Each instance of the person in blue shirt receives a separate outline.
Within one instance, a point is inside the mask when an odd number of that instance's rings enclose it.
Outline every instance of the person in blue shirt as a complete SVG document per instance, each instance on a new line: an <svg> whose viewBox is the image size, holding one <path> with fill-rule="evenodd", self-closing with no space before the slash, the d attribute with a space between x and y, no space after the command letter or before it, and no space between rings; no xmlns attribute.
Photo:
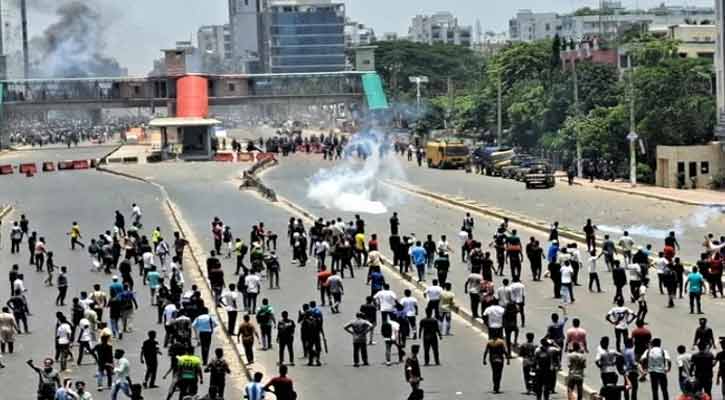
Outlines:
<svg viewBox="0 0 725 400"><path fill-rule="evenodd" d="M547 260L549 263L553 263L557 261L558 257L559 249L559 245L558 241L552 241L548 249L547 254Z"/></svg>
<svg viewBox="0 0 725 400"><path fill-rule="evenodd" d="M157 270L156 266L152 265L150 270L146 276L146 281L149 288L150 289L151 303L152 306L156 305L155 301L156 299L156 293L160 285L161 275Z"/></svg>
<svg viewBox="0 0 725 400"><path fill-rule="evenodd" d="M109 286L109 298L114 298L123 291L123 285L119 280L118 276L113 275L112 282Z"/></svg>
<svg viewBox="0 0 725 400"><path fill-rule="evenodd" d="M382 290L383 285L385 281L383 274L379 271L375 270L370 273L368 277L368 282L371 288L371 296L374 296L378 291Z"/></svg>
<svg viewBox="0 0 725 400"><path fill-rule="evenodd" d="M701 296L704 291L704 287L705 283L702 274L699 272L697 267L695 266L688 275L685 285L685 290L688 290L689 295L690 299L690 314L694 314L694 308L695 302L697 305L697 314L703 314L701 307Z"/></svg>
<svg viewBox="0 0 725 400"><path fill-rule="evenodd" d="M421 241L416 241L415 246L410 249L410 256L412 264L415 265L418 275L418 282L421 282L425 280L425 269L427 261L428 256L426 250L422 246Z"/></svg>
<svg viewBox="0 0 725 400"><path fill-rule="evenodd" d="M192 327L194 330L201 347L201 352L203 364L207 365L212 336L217 323L209 313L210 312L205 306L201 311L200 315L193 320Z"/></svg>

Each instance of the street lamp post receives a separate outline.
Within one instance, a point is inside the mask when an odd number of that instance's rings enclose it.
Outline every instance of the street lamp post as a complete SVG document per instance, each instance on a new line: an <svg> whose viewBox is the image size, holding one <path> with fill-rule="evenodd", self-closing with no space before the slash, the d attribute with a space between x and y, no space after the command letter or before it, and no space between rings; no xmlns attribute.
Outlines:
<svg viewBox="0 0 725 400"><path fill-rule="evenodd" d="M414 76L409 78L409 82L416 84L416 95L417 113L420 117L421 101L421 84L428 83L430 79L426 76Z"/></svg>
<svg viewBox="0 0 725 400"><path fill-rule="evenodd" d="M639 137L636 132L635 111L635 106L634 91L633 78L632 57L630 53L628 56L628 65L630 80L629 84L630 90L630 133L626 136L630 144L630 183L632 187L636 187L637 183L637 177L636 144Z"/></svg>

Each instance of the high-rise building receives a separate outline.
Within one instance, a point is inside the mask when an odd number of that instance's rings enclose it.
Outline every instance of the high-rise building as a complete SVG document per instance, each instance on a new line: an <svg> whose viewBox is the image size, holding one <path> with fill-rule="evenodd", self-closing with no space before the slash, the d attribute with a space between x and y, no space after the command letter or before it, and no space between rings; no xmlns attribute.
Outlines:
<svg viewBox="0 0 725 400"><path fill-rule="evenodd" d="M267 0L229 0L229 20L232 50L231 55L240 72L255 72L260 59L260 47L263 40L260 35L261 31L261 13Z"/></svg>
<svg viewBox="0 0 725 400"><path fill-rule="evenodd" d="M328 72L346 70L345 43L345 4L326 0L270 0L265 6L262 13L261 48L261 62L266 72L279 73Z"/></svg>
<svg viewBox="0 0 725 400"><path fill-rule="evenodd" d="M471 26L462 26L458 24L458 20L449 12L439 12L432 15L418 15L413 17L409 31L409 39L414 42L431 44L436 43L443 43L459 45L471 48L473 31Z"/></svg>
<svg viewBox="0 0 725 400"><path fill-rule="evenodd" d="M597 10L588 10L588 12L567 14L562 15L551 12L534 12L530 10L519 10L514 18L509 21L509 36L512 41L527 42L552 38L557 35L579 41L592 36L600 36L612 39L629 28L643 25L643 29L666 28L673 25L710 23L716 18L714 9L710 7L678 6L663 6L646 10L631 10L622 8L621 3L605 1L603 5L605 12Z"/></svg>
<svg viewBox="0 0 725 400"><path fill-rule="evenodd" d="M22 0L0 0L0 79L21 79L25 78L26 66L25 53L26 43L23 32L23 19L25 2Z"/></svg>
<svg viewBox="0 0 725 400"><path fill-rule="evenodd" d="M716 81L716 92L718 116L718 125L714 132L720 140L725 141L725 0L716 0L716 18L715 22L716 28L716 44L715 59ZM725 151L725 145L722 150Z"/></svg>
<svg viewBox="0 0 725 400"><path fill-rule="evenodd" d="M208 55L212 55L222 61L232 59L232 45L231 30L229 25L210 25L200 27L197 33L198 46L201 52Z"/></svg>

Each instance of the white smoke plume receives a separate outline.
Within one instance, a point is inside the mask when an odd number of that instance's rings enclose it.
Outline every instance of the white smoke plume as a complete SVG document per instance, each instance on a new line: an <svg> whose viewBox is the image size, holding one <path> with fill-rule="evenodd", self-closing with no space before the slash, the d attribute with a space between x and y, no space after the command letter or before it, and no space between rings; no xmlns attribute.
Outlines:
<svg viewBox="0 0 725 400"><path fill-rule="evenodd" d="M383 187L381 181L387 179L403 180L405 175L399 160L395 155L389 138L382 132L372 130L354 135L344 149L345 159L329 169L322 169L310 179L307 196L327 208L347 212L374 214L382 214L387 212L389 208L400 204L404 201L401 194L391 190L387 187Z"/></svg>
<svg viewBox="0 0 725 400"><path fill-rule="evenodd" d="M621 234L626 230L633 236L637 236L655 239L664 239L671 232L675 232L676 235L681 236L690 228L705 228L710 221L725 213L725 207L717 206L698 207L698 208L684 220L678 218L672 222L671 228L667 229L660 229L641 224L625 227L620 226L596 225L600 230L611 233Z"/></svg>

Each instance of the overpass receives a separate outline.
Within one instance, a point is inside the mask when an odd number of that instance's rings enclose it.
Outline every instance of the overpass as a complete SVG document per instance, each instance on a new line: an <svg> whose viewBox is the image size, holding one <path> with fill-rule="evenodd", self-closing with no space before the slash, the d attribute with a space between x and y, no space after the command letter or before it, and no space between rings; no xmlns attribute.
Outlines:
<svg viewBox="0 0 725 400"><path fill-rule="evenodd" d="M171 115L176 105L176 81L180 76L164 76L160 77L114 77L10 80L0 81L0 102L4 113L9 115L53 111L81 111L96 112L102 109L121 108L151 108L166 107ZM275 74L219 75L196 74L208 77L209 102L211 106L242 106L251 105L270 106L307 105L312 106L344 104L347 109L382 108L387 106L378 74L372 72L345 71L344 72Z"/></svg>

